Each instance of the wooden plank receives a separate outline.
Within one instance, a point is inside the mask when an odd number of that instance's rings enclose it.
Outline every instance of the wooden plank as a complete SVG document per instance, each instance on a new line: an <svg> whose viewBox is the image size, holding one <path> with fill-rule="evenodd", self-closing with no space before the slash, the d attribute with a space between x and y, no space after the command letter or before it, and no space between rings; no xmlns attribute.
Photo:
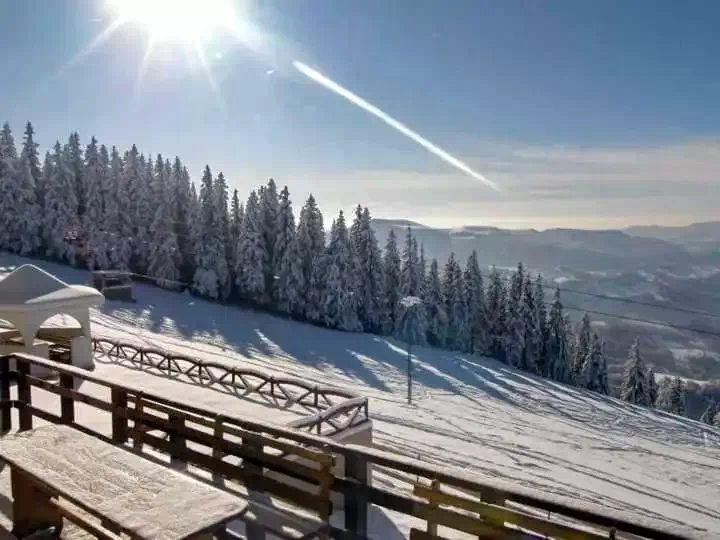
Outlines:
<svg viewBox="0 0 720 540"><path fill-rule="evenodd" d="M249 487L259 485L259 491L264 491L291 502L303 508L319 513L325 510L328 501L318 496L302 489L260 474L230 463L216 460L210 455L204 454L188 448L179 459L211 472L218 472L228 479L235 480ZM145 444L163 452L170 452L170 442L146 432L145 437Z"/></svg>
<svg viewBox="0 0 720 540"><path fill-rule="evenodd" d="M430 490L432 491L434 497L425 497L434 507L437 506L437 502L434 496L435 493L440 492L440 482L436 479L432 481ZM428 520L427 525L427 533L433 535L437 535L437 524L436 524ZM414 490L415 495L423 497L423 495ZM415 486L416 489L420 486Z"/></svg>
<svg viewBox="0 0 720 540"><path fill-rule="evenodd" d="M481 520L452 510L434 507L426 503L416 503L413 515L425 520L460 531L484 538L499 538L511 540L523 540L523 535L516 531L499 526L495 526Z"/></svg>
<svg viewBox="0 0 720 540"><path fill-rule="evenodd" d="M334 459L332 455L308 448L306 448L294 443L282 441L272 437L266 436L261 433L241 429L227 424L225 420L232 420L224 414L222 417L224 422L223 431L227 434L242 438L244 440L253 440L266 446L269 446L286 453L290 454L294 454L319 463L323 465L334 465ZM215 425L215 414L210 412L212 419L189 413L183 410L158 403L153 400L147 399L147 394L145 394L145 405L146 409L151 409L169 414L174 414L185 419L186 421L198 424L213 429ZM128 398L132 401L132 397Z"/></svg>
<svg viewBox="0 0 720 540"><path fill-rule="evenodd" d="M13 529L12 534L21 538L39 529L54 526L58 531L62 529L62 516L49 504L53 493L42 489L35 483L20 469L13 467L11 471L11 480L13 503Z"/></svg>
<svg viewBox="0 0 720 540"><path fill-rule="evenodd" d="M501 527L506 523L511 523L520 527L548 536L558 537L569 540L601 540L607 538L607 534L601 535L586 531L579 530L573 527L552 522L511 509L465 498L416 484L413 491L415 495L426 499L435 505L444 505L478 513L483 520L494 525Z"/></svg>
<svg viewBox="0 0 720 540"><path fill-rule="evenodd" d="M18 379L17 388L19 415L19 431L31 430L33 426L32 414L29 407L32 405L32 398L31 389L28 378L30 373L30 366L29 362L17 361Z"/></svg>
<svg viewBox="0 0 720 540"><path fill-rule="evenodd" d="M117 447L80 433L65 425L57 425L6 436L0 440L0 457L9 463L12 468L21 470L37 484L45 487L95 516L100 516L126 533L138 538L173 539L184 538L213 528L240 515L248 505L244 500Z"/></svg>
<svg viewBox="0 0 720 540"><path fill-rule="evenodd" d="M79 512L75 511L63 502L58 500L51 500L50 503L61 516L70 521L91 534L100 540L122 540L122 537L115 534L81 515Z"/></svg>
<svg viewBox="0 0 720 540"><path fill-rule="evenodd" d="M426 532L417 529L411 528L410 533L409 540L450 540L444 537L439 536L435 533Z"/></svg>
<svg viewBox="0 0 720 540"><path fill-rule="evenodd" d="M128 409L128 412L134 421L134 424L132 432L133 444L133 448L137 451L141 451L143 447L144 428L143 421L143 403L142 394L140 394L135 397L135 407L134 411Z"/></svg>
<svg viewBox="0 0 720 540"><path fill-rule="evenodd" d="M5 356L0 359L0 433L6 433L12 429L12 407L10 389L10 382L9 357Z"/></svg>
<svg viewBox="0 0 720 540"><path fill-rule="evenodd" d="M57 383L29 375L27 378L29 384L42 389L48 392L61 396L61 410L62 408L62 399L66 399L72 402L76 401L84 403L104 411L112 412L112 404L106 402L98 398L73 389L58 385ZM66 375L61 375L61 377L73 377Z"/></svg>
<svg viewBox="0 0 720 540"><path fill-rule="evenodd" d="M187 425L181 426L171 426L168 420L145 412L129 409L129 415L130 419L141 419L140 424L148 426L168 432L173 431L190 441L207 446L215 451L242 458L257 465L261 465L296 478L318 484L326 481L330 472L306 466L299 462L290 460L285 457L265 453L258 450L261 446L259 440L255 438L251 439L252 445L245 442L241 444L227 440L215 438L214 434L204 432Z"/></svg>
<svg viewBox="0 0 720 540"><path fill-rule="evenodd" d="M368 505L362 491L358 490L354 490L353 492L345 494L345 524L346 528L360 534L367 534L368 528ZM347 455L345 462L345 476L364 486L368 485L367 468L367 462L359 456L353 455Z"/></svg>
<svg viewBox="0 0 720 540"><path fill-rule="evenodd" d="M114 442L121 444L127 443L128 439L128 419L126 414L118 414L120 411L127 412L128 396L124 390L117 388L112 388L111 393L111 400L113 413L112 416L112 438Z"/></svg>

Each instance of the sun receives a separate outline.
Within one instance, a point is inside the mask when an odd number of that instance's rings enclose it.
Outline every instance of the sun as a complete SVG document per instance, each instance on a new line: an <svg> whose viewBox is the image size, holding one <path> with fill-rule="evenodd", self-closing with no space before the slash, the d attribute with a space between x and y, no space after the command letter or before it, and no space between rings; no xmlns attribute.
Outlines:
<svg viewBox="0 0 720 540"><path fill-rule="evenodd" d="M126 22L136 23L146 28L154 42L165 41L178 41L188 43L196 43L219 29L232 27L236 18L236 14L233 8L232 0L109 0L110 7L116 14L117 19Z"/></svg>

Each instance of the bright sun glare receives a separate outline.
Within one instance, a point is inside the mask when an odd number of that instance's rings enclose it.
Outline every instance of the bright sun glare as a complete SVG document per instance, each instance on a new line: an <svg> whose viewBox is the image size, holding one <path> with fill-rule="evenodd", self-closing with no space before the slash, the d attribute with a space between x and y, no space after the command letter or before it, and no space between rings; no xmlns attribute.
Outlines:
<svg viewBox="0 0 720 540"><path fill-rule="evenodd" d="M175 40L191 43L196 42L219 28L232 26L236 16L234 12L231 0L110 0L110 4L117 14L118 18L124 22L134 22L146 27L153 41L162 41Z"/></svg>

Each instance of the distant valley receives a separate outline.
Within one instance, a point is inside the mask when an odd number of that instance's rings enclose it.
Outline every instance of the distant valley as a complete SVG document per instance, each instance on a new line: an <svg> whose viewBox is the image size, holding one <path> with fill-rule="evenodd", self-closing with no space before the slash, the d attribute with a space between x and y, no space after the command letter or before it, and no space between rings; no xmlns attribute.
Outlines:
<svg viewBox="0 0 720 540"><path fill-rule="evenodd" d="M409 225L420 244L424 245L427 259L436 257L442 267L452 251L463 263L473 249L477 250L481 264L487 269L493 266L510 273L520 260L530 271L542 273L549 285L559 285L563 291L563 300L571 315L576 320L587 310L700 330L709 333L700 333L595 314L590 316L606 341L611 378L617 379L622 372L627 350L634 338L639 336L648 361L659 372L677 374L689 379L704 380L720 377L720 317L691 313L695 311L720 315L720 222L697 223L684 227L633 227L623 230L583 230L579 229L511 230L479 226L469 226L452 229L437 229L404 220L375 219L373 224L382 246L392 228L400 239ZM570 292L579 291L626 300L621 301ZM639 302L680 309L679 311L635 303Z"/></svg>

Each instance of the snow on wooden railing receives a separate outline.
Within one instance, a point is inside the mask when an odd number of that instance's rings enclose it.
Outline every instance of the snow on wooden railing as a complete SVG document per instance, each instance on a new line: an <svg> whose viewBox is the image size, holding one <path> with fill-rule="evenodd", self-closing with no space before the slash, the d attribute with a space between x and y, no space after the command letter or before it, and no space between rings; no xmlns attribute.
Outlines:
<svg viewBox="0 0 720 540"><path fill-rule="evenodd" d="M368 398L337 388L307 383L298 379L270 375L259 370L235 367L219 363L206 361L157 349L140 347L135 345L102 338L93 338L93 351L126 361L132 364L152 369L169 376L183 376L196 384L223 389L236 396L242 390L241 398L253 394L261 395L269 405L286 409L298 406L311 413L290 423L291 427L322 435L332 436L369 421Z"/></svg>
<svg viewBox="0 0 720 540"><path fill-rule="evenodd" d="M410 537L416 540L442 540L436 533L438 526L482 537L516 539L531 531L534 536L589 540L637 537L672 540L699 540L715 536L700 524L684 524L641 511L632 512L616 509L600 500L592 503L495 477L495 471L470 471L441 466L390 451L353 444L345 444L296 429L229 414L219 414L192 404L142 391L79 368L21 353L0 358L0 429L7 432L13 428L12 408L18 411L19 431L33 429L33 416L54 423L63 423L117 444L127 444L129 438L140 452L144 444L169 454L173 458L209 469L215 477L232 479L258 490L270 492L312 511L325 522L332 538L366 539L369 532L382 539L387 531L368 531L370 508L375 505L410 518L413 524L424 525L425 531L413 525ZM112 419L112 438L75 420L74 406L76 402L105 411ZM60 396L60 416L33 405L32 385ZM82 380L110 389L110 402L83 392ZM330 500L331 493L343 498L345 517L328 522L333 510ZM59 383L31 376L31 365L58 373ZM265 474L272 471L296 481L287 484ZM379 477L390 473L392 481L371 482L370 471ZM11 397L11 377L17 381L16 400ZM224 459L224 455L242 458L241 466ZM314 484L312 495L300 488L311 480ZM197 444L205 445L205 454L195 450ZM10 362L17 364L17 373L10 372ZM475 451L483 453L482 444L478 444ZM342 466L333 467L337 456Z"/></svg>

